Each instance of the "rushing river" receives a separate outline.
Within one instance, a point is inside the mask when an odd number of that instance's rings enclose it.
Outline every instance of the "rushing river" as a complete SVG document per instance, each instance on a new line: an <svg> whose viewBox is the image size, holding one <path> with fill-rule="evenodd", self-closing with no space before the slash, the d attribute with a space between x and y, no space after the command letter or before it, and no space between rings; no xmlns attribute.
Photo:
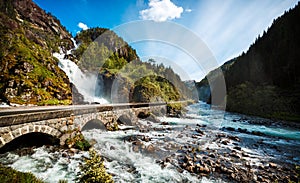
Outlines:
<svg viewBox="0 0 300 183"><path fill-rule="evenodd" d="M203 103L199 103L187 107L188 110L186 118L173 118L163 117L159 118L164 124L151 122L146 120L139 120L139 124L144 128L126 128L128 129L113 132L95 129L82 132L86 138L95 142L94 146L101 154L104 158L107 171L112 174L115 182L227 182L217 177L201 177L182 168L177 157L181 154L184 147L196 147L200 149L213 149L218 152L224 149L233 149L238 143L226 143L219 141L214 138L220 134L234 135L242 140L238 144L240 150L248 154L246 159L252 164L259 165L261 161L267 159L273 162L295 164L300 164L300 129L295 128L291 125L287 126L264 119L229 113L224 113L210 109L209 105ZM73 182L76 175L80 170L78 167L84 157L88 156L88 152L77 152L73 154L68 153L64 150L54 151L52 147L44 147L35 148L33 155L20 156L12 152L0 155L0 162L23 172L29 171L47 182L57 182L60 180L68 180L68 182ZM194 131L199 128L202 129L204 135L200 136Z"/></svg>

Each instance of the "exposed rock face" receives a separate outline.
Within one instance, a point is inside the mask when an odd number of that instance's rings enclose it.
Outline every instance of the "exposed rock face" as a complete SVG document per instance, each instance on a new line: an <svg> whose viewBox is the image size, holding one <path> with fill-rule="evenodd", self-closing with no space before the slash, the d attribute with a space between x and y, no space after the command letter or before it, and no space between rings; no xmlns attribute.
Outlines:
<svg viewBox="0 0 300 183"><path fill-rule="evenodd" d="M0 80L0 99L9 103L45 105L52 104L70 104L72 96L69 80L63 71L59 69L57 60L52 55L53 52L59 52L60 47L64 51L68 50L74 47L70 33L60 24L59 20L43 10L30 0L17 0L9 1L1 0L0 3Z"/></svg>
<svg viewBox="0 0 300 183"><path fill-rule="evenodd" d="M142 62L137 55L135 50L128 45L123 39L119 37L113 32L107 29L99 28L93 28L81 32L75 36L76 41L80 43L80 46L73 52L80 68L86 72L98 73L98 77L103 81L103 94L106 99L111 101L120 103L125 102L144 102L167 101L175 101L180 99L184 100L192 96L192 90L182 82L179 76L169 67L164 67L162 64L156 65L154 60L147 62Z"/></svg>
<svg viewBox="0 0 300 183"><path fill-rule="evenodd" d="M295 8L287 12L282 16L273 22L272 27L260 37L250 47L248 51L240 56L224 64L221 68L224 73L227 90L227 110L231 111L272 118L289 120L294 121L300 121L300 81L300 72L296 72L300 67L300 61L299 63L300 54L299 50L300 46L300 26L298 22L300 15L300 5L298 4ZM200 94L201 99L209 102L210 100L205 93L209 87L213 89L215 87L214 80L209 84L206 78L198 84L198 89L201 93ZM211 79L216 73L213 71L209 73Z"/></svg>

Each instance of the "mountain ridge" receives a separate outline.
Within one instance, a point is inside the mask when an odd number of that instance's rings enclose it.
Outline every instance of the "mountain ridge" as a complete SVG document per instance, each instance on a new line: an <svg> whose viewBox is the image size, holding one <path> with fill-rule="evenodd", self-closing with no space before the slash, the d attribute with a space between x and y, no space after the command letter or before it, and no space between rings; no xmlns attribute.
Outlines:
<svg viewBox="0 0 300 183"><path fill-rule="evenodd" d="M247 52L231 60L220 67L224 74L227 90L227 106L226 110L236 112L276 119L281 119L295 121L300 121L300 104L299 100L300 94L300 75L297 69L300 68L300 63L297 61L300 57L299 49L300 47L300 25L297 23L300 17L300 7L299 2L295 7L286 12L280 17L274 20L270 28L260 36L256 40L249 48ZM210 102L210 96L204 94L209 88L207 77L197 84L199 93L202 100ZM213 76L215 71L211 71L208 76Z"/></svg>
<svg viewBox="0 0 300 183"><path fill-rule="evenodd" d="M12 103L23 104L46 105L51 104L70 104L72 101L72 96L71 85L66 75L58 66L58 60L52 56L53 52L65 51L73 47L72 37L68 31L60 24L59 20L43 10L30 0L17 0L9 1L1 0L0 11L0 66L1 77L0 80L0 99L8 104Z"/></svg>
<svg viewBox="0 0 300 183"><path fill-rule="evenodd" d="M59 59L53 56L53 53L59 53L67 59L71 60L76 63L83 72L87 74L91 73L97 76L97 83L103 82L104 87L102 96L113 102L146 102L163 99L168 101L183 98L187 98L189 91L176 73L171 68L167 68L162 65L156 65L149 62L142 62L139 58L135 50L126 42L111 30L103 28L91 28L87 30L83 30L77 34L75 38L68 32L58 19L43 10L30 0L16 0L10 1L0 0L0 72L1 76L0 81L0 103L5 102L9 104L40 105L66 105L78 103L86 103L74 84L70 82L68 76L58 67ZM138 86L143 89L151 86L154 90L149 90L137 91ZM74 40L80 45L75 49ZM137 81L143 79L149 83L144 83ZM134 93L138 93L140 97L133 97ZM169 77L170 82L163 79ZM119 87L117 92L116 90L115 86ZM95 92L100 94L100 90Z"/></svg>

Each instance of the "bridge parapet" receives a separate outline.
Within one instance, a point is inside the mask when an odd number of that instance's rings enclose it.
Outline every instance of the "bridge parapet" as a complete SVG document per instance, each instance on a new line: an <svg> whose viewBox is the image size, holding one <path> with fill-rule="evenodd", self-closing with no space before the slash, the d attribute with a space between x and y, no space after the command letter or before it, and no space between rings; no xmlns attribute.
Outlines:
<svg viewBox="0 0 300 183"><path fill-rule="evenodd" d="M89 121L96 119L101 121L105 125L108 123L117 122L120 116L125 114L129 116L133 122L137 121L137 115L141 112L147 113L155 110L159 110L166 107L166 103L140 103L138 104L119 104L97 105L73 106L65 107L48 111L38 111L22 113L20 112L14 115L10 114L8 115L0 116L0 148L16 138L29 133L39 132L54 136L60 139L60 144L64 146L65 140L76 135L76 132L80 131Z"/></svg>

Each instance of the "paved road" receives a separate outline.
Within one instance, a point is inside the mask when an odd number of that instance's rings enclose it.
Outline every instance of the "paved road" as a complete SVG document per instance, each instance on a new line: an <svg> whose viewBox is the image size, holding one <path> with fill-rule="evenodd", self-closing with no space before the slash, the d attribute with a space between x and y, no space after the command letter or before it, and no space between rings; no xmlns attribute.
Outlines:
<svg viewBox="0 0 300 183"><path fill-rule="evenodd" d="M122 103L120 104L100 104L84 105L80 105L60 106L35 106L27 107L29 106L23 107L18 107L0 108L0 116L15 115L19 114L34 113L54 111L71 110L90 109L94 108L107 107L127 107L125 106L132 107L141 107L151 105L164 105L167 103Z"/></svg>

